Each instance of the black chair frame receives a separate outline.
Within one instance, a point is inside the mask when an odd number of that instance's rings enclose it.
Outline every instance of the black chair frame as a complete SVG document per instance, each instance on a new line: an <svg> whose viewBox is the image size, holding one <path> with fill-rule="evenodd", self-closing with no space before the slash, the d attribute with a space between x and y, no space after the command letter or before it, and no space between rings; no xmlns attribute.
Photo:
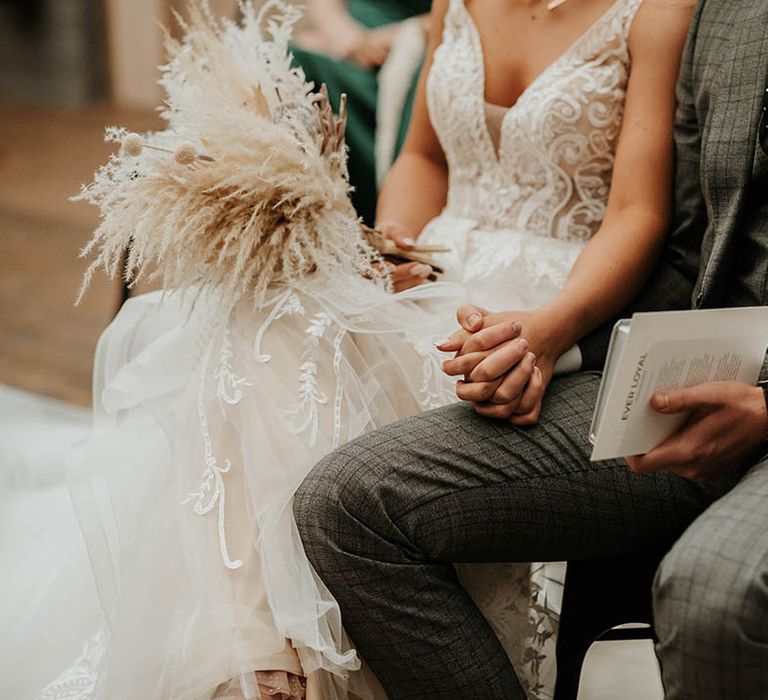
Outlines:
<svg viewBox="0 0 768 700"><path fill-rule="evenodd" d="M557 679L554 700L576 700L583 663L590 646L596 641L619 641L643 639L655 640L651 596L653 578L661 556L645 558L629 558L568 562L557 646ZM628 623L642 623L645 627L615 628Z"/></svg>

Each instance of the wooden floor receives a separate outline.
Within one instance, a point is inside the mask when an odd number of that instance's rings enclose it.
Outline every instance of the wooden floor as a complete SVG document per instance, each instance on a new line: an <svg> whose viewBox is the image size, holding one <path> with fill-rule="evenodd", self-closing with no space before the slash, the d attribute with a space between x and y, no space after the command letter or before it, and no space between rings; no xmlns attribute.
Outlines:
<svg viewBox="0 0 768 700"><path fill-rule="evenodd" d="M84 405L89 404L93 352L98 336L112 316L119 295L118 284L98 277L80 308L73 305L85 265L77 256L96 224L97 212L87 205L67 201L107 157L113 147L103 143L104 126L119 124L138 131L158 128L161 120L154 114L116 112L106 106L75 110L0 107L0 382Z"/></svg>

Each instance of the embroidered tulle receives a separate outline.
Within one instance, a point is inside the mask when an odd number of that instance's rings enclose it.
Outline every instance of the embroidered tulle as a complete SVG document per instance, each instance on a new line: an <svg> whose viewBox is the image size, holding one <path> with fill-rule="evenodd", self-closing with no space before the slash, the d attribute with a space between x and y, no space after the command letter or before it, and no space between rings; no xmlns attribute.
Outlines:
<svg viewBox="0 0 768 700"><path fill-rule="evenodd" d="M339 280L317 277L300 286L276 287L259 312L243 301L222 318L218 301L202 295L191 308L192 295L152 293L130 300L100 340L96 358L95 412L92 436L70 459L71 494L84 531L107 625L83 650L75 662L38 696L42 700L86 700L133 695L150 699L199 700L207 689L223 698L249 687L245 681L256 671L261 697L299 698L297 680L310 677L307 699L380 698L377 683L364 671L342 628L338 607L307 562L291 513L291 495L311 467L335 446L366 431L453 400L452 385L441 371L434 341L453 327L449 312L464 298L460 288L438 283L397 297L358 277Z"/></svg>
<svg viewBox="0 0 768 700"><path fill-rule="evenodd" d="M38 700L73 700L94 699L98 698L98 666L105 652L107 637L106 631L102 629L87 640L84 645L81 654L67 671L45 688L39 696Z"/></svg>

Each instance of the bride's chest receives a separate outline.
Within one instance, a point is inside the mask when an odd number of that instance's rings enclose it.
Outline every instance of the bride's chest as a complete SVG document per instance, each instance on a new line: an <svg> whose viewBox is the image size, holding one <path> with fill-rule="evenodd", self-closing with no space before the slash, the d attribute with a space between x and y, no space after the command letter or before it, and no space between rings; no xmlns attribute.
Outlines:
<svg viewBox="0 0 768 700"><path fill-rule="evenodd" d="M548 11L545 4L540 2L533 5L503 0L464 0L461 7L452 7L450 19L456 24L465 23L468 35L475 29L477 36L477 55L474 59L483 61L483 84L486 101L496 105L513 105L528 86L572 49L577 42L598 23L616 0L587 0L580 12L563 14ZM469 53L474 54L473 46L468 46Z"/></svg>
<svg viewBox="0 0 768 700"><path fill-rule="evenodd" d="M443 40L436 52L427 82L427 95L431 120L449 161L454 167L464 160L489 162L513 160L520 150L539 149L553 155L552 147L559 139L565 142L562 155L570 161L579 156L573 149L610 152L614 151L621 125L630 62L623 29L618 21L607 19L542 68L535 63L521 63L515 51L507 51L496 45L498 38L489 32L485 49L477 29L467 12L455 11L448 14ZM495 103L514 103L503 118L500 141L497 149L489 139L485 100ZM491 55L501 63L491 70L485 65ZM504 71L510 72L508 84L504 84Z"/></svg>
<svg viewBox="0 0 768 700"><path fill-rule="evenodd" d="M430 117L448 161L450 182L447 208L456 215L477 220L480 227L511 229L583 242L593 235L604 215L613 171L614 157L621 129L630 63L627 41L628 12L639 5L640 0L618 0L611 11L532 80L498 122L488 123L493 110L488 108L484 57L479 32L460 0L454 0L446 20L443 40L435 54L426 86Z"/></svg>

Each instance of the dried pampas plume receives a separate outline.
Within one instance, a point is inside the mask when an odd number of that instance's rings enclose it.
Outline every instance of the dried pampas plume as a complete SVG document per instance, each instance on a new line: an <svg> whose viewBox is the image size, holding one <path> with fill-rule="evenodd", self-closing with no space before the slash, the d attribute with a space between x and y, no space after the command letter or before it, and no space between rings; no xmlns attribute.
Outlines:
<svg viewBox="0 0 768 700"><path fill-rule="evenodd" d="M107 139L122 145L76 198L99 206L102 220L82 254L94 258L85 274L80 299L95 271L102 268L112 277L122 274L131 285L146 276L161 279L163 287L216 292L224 303L233 304L248 296L259 306L271 284L299 282L308 275L363 274L384 283L376 252L365 241L349 198L343 108L339 118L332 113L325 90L313 95L301 70L291 65L288 43L299 12L283 0L269 0L257 14L251 2L240 2L241 22L216 21L197 0L190 3L188 20L180 20L185 36L180 42L167 38L170 61L162 70L161 83L166 93L166 131L139 136L117 128L107 129ZM128 249L127 263L123 270L123 254Z"/></svg>

